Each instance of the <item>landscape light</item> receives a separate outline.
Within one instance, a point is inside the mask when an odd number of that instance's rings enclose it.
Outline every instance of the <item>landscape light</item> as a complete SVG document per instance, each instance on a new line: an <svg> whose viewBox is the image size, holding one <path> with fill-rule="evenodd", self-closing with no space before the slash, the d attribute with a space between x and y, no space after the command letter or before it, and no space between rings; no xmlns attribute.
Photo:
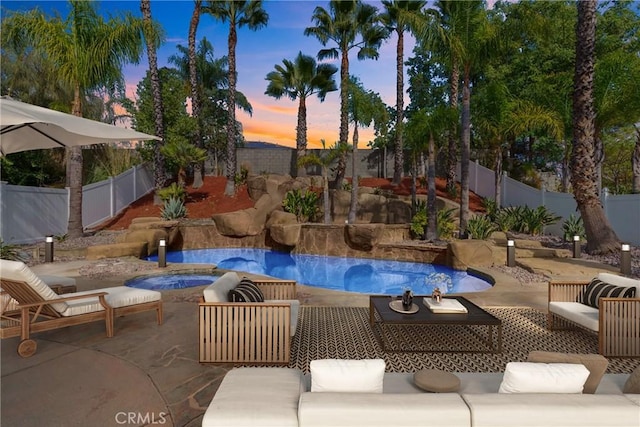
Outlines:
<svg viewBox="0 0 640 427"><path fill-rule="evenodd" d="M573 258L580 258L581 256L581 247L580 240L581 240L579 235L574 235L573 238Z"/></svg>
<svg viewBox="0 0 640 427"><path fill-rule="evenodd" d="M507 243L507 266L510 267L514 267L515 265L515 244L514 240L508 240Z"/></svg>
<svg viewBox="0 0 640 427"><path fill-rule="evenodd" d="M631 259L630 244L622 244L620 256L620 272L625 275L631 275Z"/></svg>
<svg viewBox="0 0 640 427"><path fill-rule="evenodd" d="M45 241L45 262L49 263L53 262L54 256L54 249L53 236L46 236Z"/></svg>
<svg viewBox="0 0 640 427"><path fill-rule="evenodd" d="M160 239L159 241L158 254L158 267L166 267L166 240L164 239Z"/></svg>

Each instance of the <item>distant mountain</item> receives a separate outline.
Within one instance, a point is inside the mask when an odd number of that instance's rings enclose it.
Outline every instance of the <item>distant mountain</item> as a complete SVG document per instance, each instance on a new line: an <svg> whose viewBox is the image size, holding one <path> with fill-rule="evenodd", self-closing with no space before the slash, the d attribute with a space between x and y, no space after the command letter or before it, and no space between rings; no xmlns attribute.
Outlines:
<svg viewBox="0 0 640 427"><path fill-rule="evenodd" d="M247 141L243 144L243 148L260 149L290 149L290 147L288 147L272 143L259 141Z"/></svg>

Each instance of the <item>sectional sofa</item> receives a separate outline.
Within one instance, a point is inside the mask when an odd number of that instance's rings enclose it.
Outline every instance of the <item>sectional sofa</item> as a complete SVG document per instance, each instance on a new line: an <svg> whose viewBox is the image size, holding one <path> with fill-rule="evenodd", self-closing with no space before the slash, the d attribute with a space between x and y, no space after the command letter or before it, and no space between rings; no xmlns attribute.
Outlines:
<svg viewBox="0 0 640 427"><path fill-rule="evenodd" d="M640 394L622 393L629 374L607 374L602 377L595 394L567 393L498 393L504 380L503 373L455 373L460 380L459 391L451 393L428 393L416 387L412 373L383 373L380 392L313 391L313 378L297 369L283 368L241 367L229 371L217 391L202 420L202 427L263 426L298 427L361 426L373 427L408 426L459 427L590 427L640 427ZM344 378L344 384L350 383L349 378Z"/></svg>

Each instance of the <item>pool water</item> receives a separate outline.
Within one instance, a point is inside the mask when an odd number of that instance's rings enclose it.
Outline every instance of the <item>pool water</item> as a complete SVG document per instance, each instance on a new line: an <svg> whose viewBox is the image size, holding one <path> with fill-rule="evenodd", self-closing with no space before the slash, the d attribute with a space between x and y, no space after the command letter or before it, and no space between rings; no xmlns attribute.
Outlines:
<svg viewBox="0 0 640 427"><path fill-rule="evenodd" d="M140 277L126 281L125 286L141 289L158 290L167 290L180 289L206 285L208 285L221 276L218 274L166 274L168 275L148 276Z"/></svg>
<svg viewBox="0 0 640 427"><path fill-rule="evenodd" d="M463 271L458 271L439 265L376 259L350 258L301 254L293 254L265 249L241 248L226 248L222 249L202 249L167 252L167 262L215 264L218 268L271 276L276 278L296 280L300 284L340 291L385 295L398 295L409 288L417 295L429 295L437 287L444 293L464 293L485 291L493 286L488 282ZM157 255L147 259L157 261Z"/></svg>

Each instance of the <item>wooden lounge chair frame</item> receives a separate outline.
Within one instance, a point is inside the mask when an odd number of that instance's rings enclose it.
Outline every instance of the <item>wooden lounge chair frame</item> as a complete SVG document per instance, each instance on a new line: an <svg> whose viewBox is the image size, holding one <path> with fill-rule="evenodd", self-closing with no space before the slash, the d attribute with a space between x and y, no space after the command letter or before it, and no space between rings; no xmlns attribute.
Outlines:
<svg viewBox="0 0 640 427"><path fill-rule="evenodd" d="M240 303L236 302L205 302L202 297L199 303L199 362L257 364L288 364L290 359L291 339L291 305L281 300L291 300L296 299L296 282L292 280L275 280L253 280L263 293L266 300L280 300L277 302L273 301Z"/></svg>
<svg viewBox="0 0 640 427"><path fill-rule="evenodd" d="M640 298L610 298L606 297L599 300L599 311L598 341L599 353L604 356L613 357L640 357ZM568 281L550 281L548 289L548 302L575 302L582 289L589 285L589 281ZM551 330L577 328L594 332L556 314L548 311L548 326Z"/></svg>
<svg viewBox="0 0 640 427"><path fill-rule="evenodd" d="M25 282L1 278L0 287L19 303L16 309L3 312L0 316L3 325L0 329L0 338L21 337L21 341L18 347L18 354L23 357L28 357L34 354L38 346L30 337L31 333L47 331L70 326L104 320L107 337L114 337L114 318L129 314L152 310L156 310L157 323L161 326L163 319L162 300L115 308L110 306L104 297L109 293L99 290L93 293L79 295L67 294L71 296L58 298L53 300L45 300L30 286ZM51 307L52 304L80 299L84 299L97 296L104 310L72 316L63 316Z"/></svg>

